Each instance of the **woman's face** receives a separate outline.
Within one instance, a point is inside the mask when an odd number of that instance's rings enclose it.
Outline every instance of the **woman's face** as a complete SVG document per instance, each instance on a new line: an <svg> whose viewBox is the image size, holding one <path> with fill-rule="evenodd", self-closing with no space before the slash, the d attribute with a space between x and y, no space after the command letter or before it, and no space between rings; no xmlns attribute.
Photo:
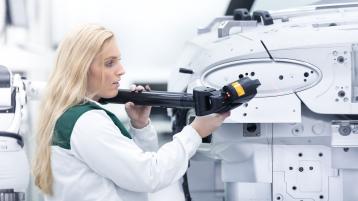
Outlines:
<svg viewBox="0 0 358 201"><path fill-rule="evenodd" d="M89 95L95 95L92 99L97 101L101 98L110 98L116 96L118 92L119 82L122 75L125 74L124 68L120 62L120 52L114 39L111 39L105 43L101 52L96 55L90 67L88 77L88 87L87 91Z"/></svg>

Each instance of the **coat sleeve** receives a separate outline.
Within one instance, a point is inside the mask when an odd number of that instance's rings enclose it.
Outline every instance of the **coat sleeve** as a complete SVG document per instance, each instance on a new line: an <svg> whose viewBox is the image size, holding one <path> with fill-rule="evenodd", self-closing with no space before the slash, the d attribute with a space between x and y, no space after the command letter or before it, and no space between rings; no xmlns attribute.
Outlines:
<svg viewBox="0 0 358 201"><path fill-rule="evenodd" d="M153 126L152 125L150 121L149 124L145 127L141 129L137 129L132 126L130 122L130 125L129 132L131 135L134 141L139 147L145 151L157 151L159 147L158 146L158 138L157 133Z"/></svg>
<svg viewBox="0 0 358 201"><path fill-rule="evenodd" d="M201 139L197 132L191 126L187 126L179 133L174 136L172 141L163 145L157 152L145 152L132 140L122 135L119 130L103 111L97 110L93 110L83 114L77 121L71 135L71 150L76 158L84 162L91 169L98 174L112 181L119 187L128 190L138 192L155 192L169 185L183 176L188 166L188 161L194 154L201 142Z"/></svg>

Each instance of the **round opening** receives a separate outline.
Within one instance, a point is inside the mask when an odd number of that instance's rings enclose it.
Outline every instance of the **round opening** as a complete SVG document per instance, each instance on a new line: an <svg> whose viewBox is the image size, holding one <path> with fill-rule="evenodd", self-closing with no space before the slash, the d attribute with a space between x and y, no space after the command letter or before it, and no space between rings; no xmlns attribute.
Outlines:
<svg viewBox="0 0 358 201"><path fill-rule="evenodd" d="M345 91L342 90L338 92L338 96L340 97L344 97L345 95Z"/></svg>
<svg viewBox="0 0 358 201"><path fill-rule="evenodd" d="M257 129L257 125L254 123L251 123L247 124L247 131L252 133L256 131Z"/></svg>
<svg viewBox="0 0 358 201"><path fill-rule="evenodd" d="M337 60L339 63L343 63L344 61L344 57L343 56L339 56L337 59Z"/></svg>

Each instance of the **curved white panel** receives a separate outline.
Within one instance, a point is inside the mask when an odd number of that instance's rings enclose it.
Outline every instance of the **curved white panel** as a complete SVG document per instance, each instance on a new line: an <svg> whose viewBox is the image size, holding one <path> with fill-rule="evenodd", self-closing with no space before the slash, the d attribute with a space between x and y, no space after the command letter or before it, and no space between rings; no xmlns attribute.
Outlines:
<svg viewBox="0 0 358 201"><path fill-rule="evenodd" d="M209 67L209 70L203 73L201 80L204 85L210 87L219 88L231 82L239 79L240 77L247 76L253 79L260 79L261 85L258 89L257 97L267 97L272 96L285 95L304 90L314 86L322 79L322 75L319 69L312 65L311 64L295 60L285 59L275 59L275 61L268 59L250 59L246 60L242 60L225 63Z"/></svg>

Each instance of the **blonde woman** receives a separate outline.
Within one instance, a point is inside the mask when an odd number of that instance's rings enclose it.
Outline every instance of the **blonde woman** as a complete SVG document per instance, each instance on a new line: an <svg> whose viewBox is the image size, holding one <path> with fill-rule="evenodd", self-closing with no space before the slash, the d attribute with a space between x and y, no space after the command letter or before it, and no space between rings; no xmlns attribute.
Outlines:
<svg viewBox="0 0 358 201"><path fill-rule="evenodd" d="M86 25L69 34L61 43L58 51L55 68L49 80L39 119L36 156L33 169L36 184L44 194L46 200L59 201L124 201L147 200L147 193L159 190L180 179L186 171L188 161L193 155L201 142L201 138L205 137L211 133L220 126L229 113L219 114L196 118L193 122L173 137L172 141L158 148L157 135L149 120L150 106L137 106L132 103L127 103L125 107L131 123L128 131L110 111L104 109L97 101L101 98L108 98L117 96L120 78L126 73L120 61L121 54L116 44L114 34L106 28L96 25ZM145 90L142 86L136 86L133 90L140 91Z"/></svg>

